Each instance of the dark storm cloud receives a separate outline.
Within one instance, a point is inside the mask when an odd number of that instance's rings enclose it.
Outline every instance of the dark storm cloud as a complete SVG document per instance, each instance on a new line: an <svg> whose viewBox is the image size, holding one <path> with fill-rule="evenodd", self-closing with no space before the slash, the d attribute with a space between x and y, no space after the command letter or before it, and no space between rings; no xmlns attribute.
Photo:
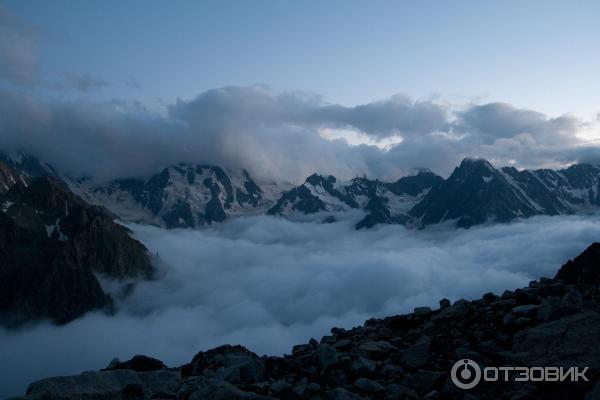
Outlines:
<svg viewBox="0 0 600 400"><path fill-rule="evenodd" d="M34 85L39 78L37 72L38 42L38 34L36 30L14 15L0 5L0 81L21 85Z"/></svg>
<svg viewBox="0 0 600 400"><path fill-rule="evenodd" d="M105 102L38 100L33 97L6 92L0 93L0 149L11 152L22 150L41 157L63 172L101 179L129 176L147 175L166 165L181 162L211 163L234 168L245 168L259 178L280 180L301 181L313 172L333 174L345 180L362 174L386 179L396 178L416 168L428 167L443 175L448 175L463 157L484 157L498 165L514 165L518 167L551 167L590 158L596 147L576 137L582 123L569 116L550 118L540 113L499 103L467 106L459 111L430 101L413 101L403 96L395 96L386 100L350 107L326 103L319 96L297 92L278 93L264 86L219 88L207 91L189 101L180 100L168 107L166 115L149 112L140 104L119 101ZM351 145L343 139L331 140L324 137L324 131L333 129L354 132L374 141L401 136L402 142L384 150L371 144Z"/></svg>

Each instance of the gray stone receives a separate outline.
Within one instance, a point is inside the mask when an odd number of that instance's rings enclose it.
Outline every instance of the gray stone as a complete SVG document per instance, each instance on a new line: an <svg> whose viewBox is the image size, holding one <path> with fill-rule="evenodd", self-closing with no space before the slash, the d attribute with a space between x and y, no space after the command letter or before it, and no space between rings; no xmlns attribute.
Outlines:
<svg viewBox="0 0 600 400"><path fill-rule="evenodd" d="M449 299L445 298L444 298L439 301L440 309L444 309L448 307L450 307L451 304Z"/></svg>
<svg viewBox="0 0 600 400"><path fill-rule="evenodd" d="M561 318L565 316L574 314L578 310L567 303L566 303L557 298L546 298L539 307L537 313L537 318L539 321L548 322L556 320Z"/></svg>
<svg viewBox="0 0 600 400"><path fill-rule="evenodd" d="M27 398L31 400L54 399L74 399L83 398L91 400L98 400L125 399L124 394L134 390L140 392L142 397L144 394L143 383L136 372L129 370L115 370L111 371L87 372L79 375L48 378L31 383L27 390Z"/></svg>
<svg viewBox="0 0 600 400"><path fill-rule="evenodd" d="M346 339L342 339L334 343L334 348L341 350L345 350L349 349L352 345L353 342L350 340Z"/></svg>
<svg viewBox="0 0 600 400"><path fill-rule="evenodd" d="M414 314L420 316L426 315L432 312L431 308L426 306L422 306L424 307L415 307L414 310Z"/></svg>
<svg viewBox="0 0 600 400"><path fill-rule="evenodd" d="M363 377L361 377L354 382L353 386L362 392L367 393L379 393L385 391L385 387L380 384L379 383Z"/></svg>
<svg viewBox="0 0 600 400"><path fill-rule="evenodd" d="M179 395L178 398L183 397L189 400L274 400L272 397L260 395L250 392L244 391L231 384L228 382L218 379L211 379L207 380L203 378L195 378L190 382L188 384L190 393L186 396Z"/></svg>
<svg viewBox="0 0 600 400"><path fill-rule="evenodd" d="M216 377L227 381L231 383L253 383L263 381L265 377L265 369L263 363L258 359L252 356L234 355L222 355L222 361L223 368L217 372Z"/></svg>
<svg viewBox="0 0 600 400"><path fill-rule="evenodd" d="M336 327L332 327L330 331L333 335L337 335L336 336L345 334L346 331L345 328Z"/></svg>
<svg viewBox="0 0 600 400"><path fill-rule="evenodd" d="M566 292L566 288L565 285L559 282L541 286L540 289L540 295L543 297L561 296Z"/></svg>
<svg viewBox="0 0 600 400"><path fill-rule="evenodd" d="M418 368L422 367L428 363L429 355L429 350L431 342L431 338L427 336L422 336L414 345L410 347L405 350L402 356L402 363L406 365L411 368Z"/></svg>
<svg viewBox="0 0 600 400"><path fill-rule="evenodd" d="M352 363L351 368L357 375L361 375L373 373L376 369L377 365L375 361L361 357L359 357Z"/></svg>
<svg viewBox="0 0 600 400"><path fill-rule="evenodd" d="M425 394L431 392L440 381L443 376L443 373L435 371L424 371L420 370L413 374L404 378L401 382L402 385L412 388L421 394Z"/></svg>
<svg viewBox="0 0 600 400"><path fill-rule="evenodd" d="M337 339L335 335L327 335L322 337L320 343L323 344L329 344L331 345L337 341Z"/></svg>
<svg viewBox="0 0 600 400"><path fill-rule="evenodd" d="M417 399L418 395L414 389L398 384L390 384L387 389L387 395L386 400L400 400L408 398L409 399Z"/></svg>
<svg viewBox="0 0 600 400"><path fill-rule="evenodd" d="M438 391L434 390L432 390L423 397L423 400L436 400L440 398L440 395Z"/></svg>
<svg viewBox="0 0 600 400"><path fill-rule="evenodd" d="M178 391L181 385L182 381L181 375L179 371L163 370L155 370L157 371L139 372L137 374L141 381L144 388L144 393L150 393L156 397L161 395L174 394Z"/></svg>
<svg viewBox="0 0 600 400"><path fill-rule="evenodd" d="M328 344L322 344L318 347L317 351L319 362L321 366L324 370L338 363L339 356L335 348Z"/></svg>
<svg viewBox="0 0 600 400"><path fill-rule="evenodd" d="M517 306L518 302L514 299L513 298L509 298L507 299L503 299L492 302L490 305L493 309L511 308L515 306Z"/></svg>
<svg viewBox="0 0 600 400"><path fill-rule="evenodd" d="M292 349L292 354L295 355L299 355L304 354L308 352L312 349L312 346L309 344L301 344L299 345L294 345Z"/></svg>
<svg viewBox="0 0 600 400"><path fill-rule="evenodd" d="M517 306L511 309L511 313L515 315L516 316L521 316L530 317L536 314L536 313L540 306L531 304L529 305L525 305Z"/></svg>
<svg viewBox="0 0 600 400"><path fill-rule="evenodd" d="M523 317L519 317L515 319L514 324L518 327L523 327L529 324L530 324L531 320L530 318Z"/></svg>
<svg viewBox="0 0 600 400"><path fill-rule="evenodd" d="M437 314L430 319L434 322L441 322L445 321L458 319L464 317L470 312L471 306L468 301L464 300L458 300L451 306L443 309Z"/></svg>
<svg viewBox="0 0 600 400"><path fill-rule="evenodd" d="M600 381L598 381L595 385L592 390L585 394L584 400L600 400Z"/></svg>
<svg viewBox="0 0 600 400"><path fill-rule="evenodd" d="M382 368L380 372L380 376L390 379L398 379L402 377L404 373L404 369L401 367L396 365L390 364L385 364Z"/></svg>
<svg viewBox="0 0 600 400"><path fill-rule="evenodd" d="M513 324L515 320L515 316L511 313L508 313L504 315L502 321L503 325L507 326Z"/></svg>
<svg viewBox="0 0 600 400"><path fill-rule="evenodd" d="M600 347L597 340L600 336L600 313L589 311L582 313L574 314L555 321L544 323L517 333L513 339L512 358L528 366L577 366L588 367L596 369L600 369Z"/></svg>
<svg viewBox="0 0 600 400"><path fill-rule="evenodd" d="M386 341L370 341L363 343L359 346L359 353L368 358L377 360L382 359L391 351L396 348Z"/></svg>
<svg viewBox="0 0 600 400"><path fill-rule="evenodd" d="M271 384L271 390L276 394L281 394L286 392L290 392L292 388L290 384L283 380L277 380Z"/></svg>
<svg viewBox="0 0 600 400"><path fill-rule="evenodd" d="M346 390L342 388L337 388L328 392L325 398L327 400L363 400L363 398Z"/></svg>

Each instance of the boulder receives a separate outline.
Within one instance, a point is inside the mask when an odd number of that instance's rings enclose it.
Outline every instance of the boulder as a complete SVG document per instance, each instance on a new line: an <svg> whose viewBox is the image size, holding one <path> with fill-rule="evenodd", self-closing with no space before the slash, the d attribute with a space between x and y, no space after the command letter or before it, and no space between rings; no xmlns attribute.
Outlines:
<svg viewBox="0 0 600 400"><path fill-rule="evenodd" d="M560 269L556 276L556 279L561 279L568 283L588 285L600 285L600 243L594 243L582 253L574 259L569 261L564 265Z"/></svg>
<svg viewBox="0 0 600 400"><path fill-rule="evenodd" d="M598 338L600 338L600 314L590 311L564 317L555 321L543 323L515 334L512 349L512 358L528 366L562 366L566 367L573 366L589 367L593 369L600 369L600 346L598 346Z"/></svg>
<svg viewBox="0 0 600 400"><path fill-rule="evenodd" d="M186 383L183 389L178 394L177 398L184 398L190 400L275 400L271 397L250 392L242 390L230 383L219 379L191 378Z"/></svg>
<svg viewBox="0 0 600 400"><path fill-rule="evenodd" d="M131 370L114 370L112 371L86 372L81 375L49 378L32 383L27 390L27 399L31 400L54 399L69 399L104 400L121 399L125 400L150 398L155 395L174 395L182 382L178 372L168 371L161 371L147 372L139 374Z"/></svg>
<svg viewBox="0 0 600 400"><path fill-rule="evenodd" d="M259 382L264 380L265 372L265 367L263 361L254 353L242 346L238 345L233 346L229 345L224 345L204 352L200 352L192 359L191 363L182 366L181 370L182 376L201 376L207 370L218 371L219 377L232 383L242 382L247 383Z"/></svg>
<svg viewBox="0 0 600 400"><path fill-rule="evenodd" d="M395 349L389 342L383 341L369 341L362 343L359 347L359 353L366 357L374 360L378 360L382 359L391 351Z"/></svg>
<svg viewBox="0 0 600 400"><path fill-rule="evenodd" d="M385 391L385 387L375 381L362 377L356 380L353 385L355 388L364 393L379 393Z"/></svg>
<svg viewBox="0 0 600 400"><path fill-rule="evenodd" d="M159 360L154 358L141 355L136 355L128 361L122 362L118 361L111 366L108 367L107 370L125 369L129 369L140 372L147 371L153 371L167 368L163 362Z"/></svg>
<svg viewBox="0 0 600 400"><path fill-rule="evenodd" d="M336 388L330 391L329 391L325 397L326 400L363 400L363 398L357 395L342 388Z"/></svg>
<svg viewBox="0 0 600 400"><path fill-rule="evenodd" d="M402 359L402 363L406 365L411 368L419 368L425 366L428 362L429 354L429 350L431 342L431 337L423 335L413 346L408 348L403 352Z"/></svg>

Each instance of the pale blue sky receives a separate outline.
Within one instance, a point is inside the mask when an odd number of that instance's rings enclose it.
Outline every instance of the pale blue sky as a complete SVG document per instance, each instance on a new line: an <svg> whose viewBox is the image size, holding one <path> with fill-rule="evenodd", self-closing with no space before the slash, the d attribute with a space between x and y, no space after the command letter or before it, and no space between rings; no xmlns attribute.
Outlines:
<svg viewBox="0 0 600 400"><path fill-rule="evenodd" d="M130 1L51 1L9 0L0 4L39 31L39 72L47 80L57 80L68 74L87 74L110 84L95 91L52 94L62 96L82 96L104 99L136 99L153 106L171 103L178 97L188 99L210 88L232 85L265 84L277 90L301 90L321 94L326 101L349 105L364 103L402 93L418 99L434 98L455 103L474 101L506 101L518 107L531 108L553 116L569 112L589 120L600 111L600 2L596 1L406 1ZM132 78L141 86L139 90L127 84Z"/></svg>

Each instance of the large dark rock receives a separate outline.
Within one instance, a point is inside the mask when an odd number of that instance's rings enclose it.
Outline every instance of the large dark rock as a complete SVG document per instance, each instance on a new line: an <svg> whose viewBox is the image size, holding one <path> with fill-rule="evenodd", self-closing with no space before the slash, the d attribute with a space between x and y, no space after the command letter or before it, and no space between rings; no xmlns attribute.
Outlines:
<svg viewBox="0 0 600 400"><path fill-rule="evenodd" d="M121 369L110 371L88 372L75 376L50 378L32 383L27 390L27 399L38 400L56 399L119 400L147 399L156 398L174 398L182 383L179 372L165 370L149 372L136 372L132 370Z"/></svg>
<svg viewBox="0 0 600 400"><path fill-rule="evenodd" d="M544 323L517 333L513 340L512 353L511 358L518 361L523 365L534 366L558 366L569 367L573 366L586 367L600 371L600 347L598 342L600 338L600 314L592 311L588 311L567 316L555 321Z"/></svg>
<svg viewBox="0 0 600 400"><path fill-rule="evenodd" d="M136 355L129 360L122 362L117 362L113 365L109 366L106 370L124 369L130 369L139 372L145 372L158 370L162 369L166 369L165 364L161 361L157 359L150 357L142 355Z"/></svg>
<svg viewBox="0 0 600 400"><path fill-rule="evenodd" d="M253 383L263 381L265 374L265 368L264 363L260 360L256 354L248 350L242 346L232 346L226 345L204 352L200 352L192 359L191 363L182 366L182 376L202 376L206 370L220 370L220 375L222 379L232 383Z"/></svg>
<svg viewBox="0 0 600 400"><path fill-rule="evenodd" d="M564 265L560 269L556 276L557 279L561 279L569 283L577 284L600 285L600 243L594 243L581 254L574 259L569 261Z"/></svg>

